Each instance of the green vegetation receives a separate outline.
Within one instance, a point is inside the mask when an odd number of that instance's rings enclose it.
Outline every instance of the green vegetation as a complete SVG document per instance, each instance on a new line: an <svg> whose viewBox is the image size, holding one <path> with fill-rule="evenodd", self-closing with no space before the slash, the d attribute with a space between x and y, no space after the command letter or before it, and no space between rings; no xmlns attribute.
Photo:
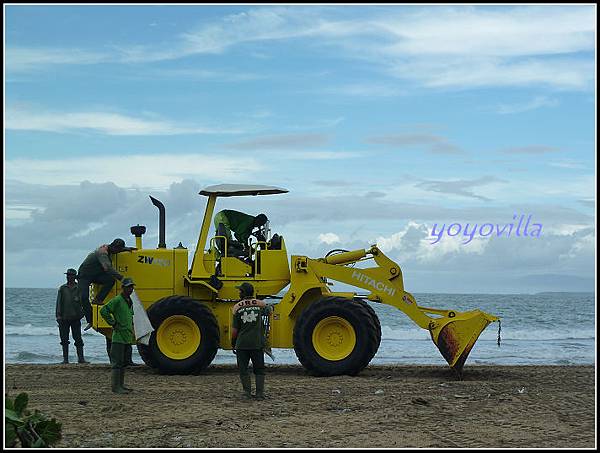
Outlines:
<svg viewBox="0 0 600 453"><path fill-rule="evenodd" d="M22 447L29 448L50 447L56 444L61 437L61 430L62 424L57 422L54 418L48 420L48 417L36 410L32 413L26 409L28 402L28 393L21 393L12 401L6 394L5 399L5 447Z"/></svg>

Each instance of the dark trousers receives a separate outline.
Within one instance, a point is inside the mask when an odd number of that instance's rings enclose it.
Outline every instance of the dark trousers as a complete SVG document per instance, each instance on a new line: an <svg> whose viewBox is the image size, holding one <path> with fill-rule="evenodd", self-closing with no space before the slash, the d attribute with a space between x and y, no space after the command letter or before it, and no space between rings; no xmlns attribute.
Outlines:
<svg viewBox="0 0 600 453"><path fill-rule="evenodd" d="M250 360L252 361L253 373L256 375L265 375L264 354L263 349L249 350L236 350L236 355L239 372L240 376L248 375L249 373L248 367Z"/></svg>
<svg viewBox="0 0 600 453"><path fill-rule="evenodd" d="M84 344L82 339L81 328L81 322L78 318L77 320L57 320L59 328L60 342L61 345L66 346L70 344L69 337L69 332L70 330L76 347L83 346Z"/></svg>
<svg viewBox="0 0 600 453"><path fill-rule="evenodd" d="M125 355L125 366L129 365L133 363L132 358L132 345L130 344L126 344ZM109 358L110 360L111 354L112 341L109 337L105 337L106 341L106 347Z"/></svg>
<svg viewBox="0 0 600 453"><path fill-rule="evenodd" d="M115 283L114 277L106 273L102 273L91 277L81 276L78 279L78 285L80 289L81 297L81 301L84 309L86 321L91 324L92 320L92 310L89 298L89 287L91 283L100 284L102 286L95 299L96 304L101 304L113 287Z"/></svg>
<svg viewBox="0 0 600 453"><path fill-rule="evenodd" d="M126 350L128 345L123 343L118 343L112 342L111 347L110 353L111 367L113 369L121 369L125 368L126 362Z"/></svg>

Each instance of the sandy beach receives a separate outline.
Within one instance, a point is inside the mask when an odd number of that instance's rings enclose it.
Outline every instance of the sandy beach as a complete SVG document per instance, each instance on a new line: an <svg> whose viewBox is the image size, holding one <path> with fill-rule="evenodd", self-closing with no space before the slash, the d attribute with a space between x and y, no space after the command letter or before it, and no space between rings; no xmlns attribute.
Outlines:
<svg viewBox="0 0 600 453"><path fill-rule="evenodd" d="M13 397L24 391L30 395L30 409L38 409L63 423L63 436L57 447L102 447L307 448L420 448L490 448L494 447L595 448L595 368L591 366L467 366L462 381L457 380L450 368L438 366L371 366L355 377L343 376L324 378L310 376L299 366L269 365L267 371L267 400L241 400L237 369L230 365L212 366L201 374L189 376L163 376L145 365L127 369L126 385L136 390L130 395L116 395L110 392L110 369L108 364L30 365L5 364L5 392Z"/></svg>

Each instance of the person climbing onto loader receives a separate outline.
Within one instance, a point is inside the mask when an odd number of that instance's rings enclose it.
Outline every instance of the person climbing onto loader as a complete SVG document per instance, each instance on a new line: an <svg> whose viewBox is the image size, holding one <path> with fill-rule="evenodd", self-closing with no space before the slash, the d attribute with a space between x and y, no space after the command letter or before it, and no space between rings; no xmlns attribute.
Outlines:
<svg viewBox="0 0 600 453"><path fill-rule="evenodd" d="M245 282L236 287L240 293L240 301L232 307L233 314L232 335L231 341L233 350L236 355L240 378L245 398L251 398L251 378L249 373L248 366L251 359L256 383L255 399L264 399L265 373L264 357L265 337L263 322L263 315L269 313L270 308L263 301L254 298L254 288L252 284Z"/></svg>
<svg viewBox="0 0 600 453"><path fill-rule="evenodd" d="M112 265L110 255L122 252L135 250L135 247L126 247L124 239L116 238L109 244L103 244L88 255L79 267L78 272L78 276L79 288L81 292L81 299L87 324L84 330L88 330L91 326L92 320L92 311L91 304L89 300L89 287L91 283L101 284L102 286L93 303L97 304L101 304L112 288L116 280L122 281L123 277Z"/></svg>
<svg viewBox="0 0 600 453"><path fill-rule="evenodd" d="M112 368L111 379L111 388L114 393L129 393L133 390L124 386L124 377L126 362L126 356L127 346L135 343L135 338L133 326L133 303L131 299L135 284L132 279L127 277L122 279L122 292L104 305L100 310L100 314L112 328L112 339L110 355Z"/></svg>
<svg viewBox="0 0 600 453"><path fill-rule="evenodd" d="M226 236L228 246L227 255L237 256L247 255L248 247L248 241L250 236L254 236L260 241L267 241L262 226L263 228L269 220L265 214L261 214L254 216L233 210L222 210L215 215L214 220L214 224L217 232L217 236ZM233 240L231 233L233 231L236 240ZM224 253L224 247L220 247L221 252ZM253 230L258 227L258 232Z"/></svg>

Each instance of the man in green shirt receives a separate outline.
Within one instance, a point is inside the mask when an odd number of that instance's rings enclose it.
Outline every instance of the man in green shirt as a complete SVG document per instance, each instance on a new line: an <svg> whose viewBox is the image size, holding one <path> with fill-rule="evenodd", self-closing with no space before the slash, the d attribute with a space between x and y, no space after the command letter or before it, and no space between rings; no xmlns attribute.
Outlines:
<svg viewBox="0 0 600 453"><path fill-rule="evenodd" d="M256 382L256 391L255 398L264 399L265 370L263 349L266 342L263 320L263 315L268 315L270 309L262 300L254 299L254 288L250 283L245 282L235 287L240 290L240 301L233 306L232 347L236 356L240 376L245 398L251 398L251 378L248 370L248 366L251 359Z"/></svg>
<svg viewBox="0 0 600 453"><path fill-rule="evenodd" d="M135 338L133 326L133 306L131 298L135 284L131 278L123 278L122 283L122 292L104 305L100 310L100 314L112 328L112 339L110 355L112 368L111 375L111 388L114 393L130 393L132 390L124 386L124 377L126 362L126 350L128 345L135 344Z"/></svg>
<svg viewBox="0 0 600 453"><path fill-rule="evenodd" d="M84 330L88 330L91 326L92 318L92 311L89 299L89 287L91 283L101 284L102 286L94 301L97 304L101 304L112 288L116 280L122 280L123 276L113 267L109 255L116 254L125 251L135 250L135 248L125 246L125 242L122 238L117 238L110 244L103 244L87 256L80 266L78 272L78 280L81 293L81 298L87 323L88 323Z"/></svg>
<svg viewBox="0 0 600 453"><path fill-rule="evenodd" d="M250 236L253 235L260 241L265 241L266 239L263 232L259 230L258 232L253 233L253 229L263 227L268 221L266 214L260 214L256 216L252 216L235 210L223 210L215 214L214 223L218 236L226 236L228 244L228 254L241 254L247 249ZM233 239L231 233L233 230L237 243ZM229 252L230 248L233 253ZM223 247L219 248L223 251Z"/></svg>
<svg viewBox="0 0 600 453"><path fill-rule="evenodd" d="M84 344L82 339L81 328L81 319L84 315L78 285L75 281L77 273L75 269L69 268L66 273L67 282L60 287L57 294L55 314L59 329L60 343L62 345L63 359L62 364L69 364L69 330L71 332L77 352L78 358L78 363L89 363L84 359L83 348Z"/></svg>

